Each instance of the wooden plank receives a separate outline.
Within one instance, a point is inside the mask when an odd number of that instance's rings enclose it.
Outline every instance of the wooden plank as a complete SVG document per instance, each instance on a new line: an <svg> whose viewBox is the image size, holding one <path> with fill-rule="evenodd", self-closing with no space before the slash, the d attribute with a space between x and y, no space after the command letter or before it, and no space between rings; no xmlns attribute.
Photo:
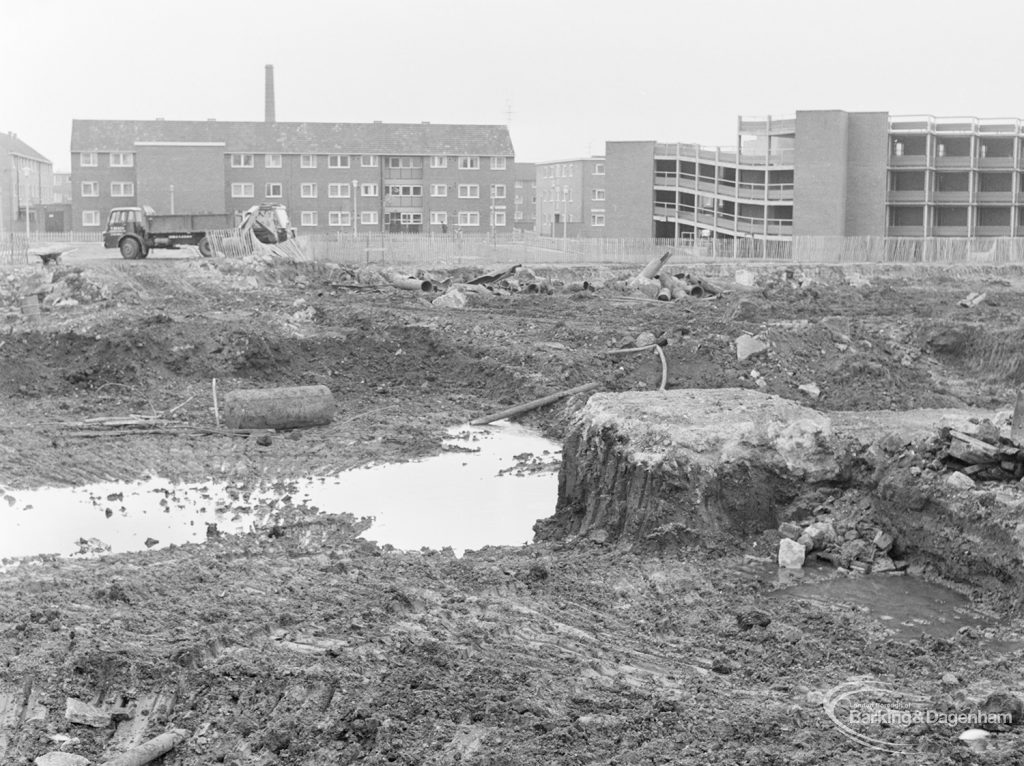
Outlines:
<svg viewBox="0 0 1024 766"><path fill-rule="evenodd" d="M961 432L953 430L951 434L951 439L948 451L951 456L968 464L980 464L998 462L999 458L999 447L977 439Z"/></svg>
<svg viewBox="0 0 1024 766"><path fill-rule="evenodd" d="M1013 443L1020 447L1024 447L1024 390L1018 390L1016 396L1016 400L1012 420L1010 438Z"/></svg>

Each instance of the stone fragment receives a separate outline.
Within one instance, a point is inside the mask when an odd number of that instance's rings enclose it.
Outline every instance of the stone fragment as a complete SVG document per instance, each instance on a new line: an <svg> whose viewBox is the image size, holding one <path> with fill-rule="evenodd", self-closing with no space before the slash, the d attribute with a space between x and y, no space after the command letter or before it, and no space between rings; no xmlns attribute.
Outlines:
<svg viewBox="0 0 1024 766"><path fill-rule="evenodd" d="M946 476L946 483L951 486L958 489L969 489L975 487L975 481L969 476L959 471L955 471Z"/></svg>
<svg viewBox="0 0 1024 766"><path fill-rule="evenodd" d="M987 745L986 741L990 736L989 732L979 729L968 729L961 733L958 738L960 741L975 751L980 752L986 749Z"/></svg>
<svg viewBox="0 0 1024 766"><path fill-rule="evenodd" d="M887 556L882 556L873 560L872 569L875 573L882 573L896 571L896 566L892 559Z"/></svg>
<svg viewBox="0 0 1024 766"><path fill-rule="evenodd" d="M761 313L759 307L755 302L747 300L741 300L736 305L731 315L732 321L747 322L751 322L758 321Z"/></svg>
<svg viewBox="0 0 1024 766"><path fill-rule="evenodd" d="M817 400L820 396L821 392L820 388L813 382L811 383L803 384L798 386L798 390L805 394L813 400Z"/></svg>
<svg viewBox="0 0 1024 766"><path fill-rule="evenodd" d="M452 289L433 300L432 305L443 308L461 309L467 307L468 299L464 292L456 289Z"/></svg>
<svg viewBox="0 0 1024 766"><path fill-rule="evenodd" d="M838 538L836 531L832 523L828 521L819 521L811 524L804 530L804 534L812 541L812 549L822 549L836 542Z"/></svg>
<svg viewBox="0 0 1024 766"><path fill-rule="evenodd" d="M89 766L90 762L88 758L80 755L59 751L51 751L34 759L35 766Z"/></svg>
<svg viewBox="0 0 1024 766"><path fill-rule="evenodd" d="M643 332L638 334L634 340L634 345L638 348L656 344L656 336L650 332Z"/></svg>
<svg viewBox="0 0 1024 766"><path fill-rule="evenodd" d="M798 524L791 522L783 522L778 529L779 532L783 537L794 540L798 539L803 533L803 528Z"/></svg>
<svg viewBox="0 0 1024 766"><path fill-rule="evenodd" d="M1004 722L1013 725L1020 723L1024 712L1024 702L1014 694L1007 691L1000 691L990 694L980 706L980 711L988 716L1006 717ZM992 725L986 725L985 728L992 729Z"/></svg>
<svg viewBox="0 0 1024 766"><path fill-rule="evenodd" d="M947 686L957 686L960 684L960 680L954 673L947 672L941 677L941 681L942 685Z"/></svg>
<svg viewBox="0 0 1024 766"><path fill-rule="evenodd" d="M778 564L780 568L793 569L799 569L803 567L806 554L806 549L804 545L796 541L787 538L780 541L778 553Z"/></svg>
<svg viewBox="0 0 1024 766"><path fill-rule="evenodd" d="M736 615L737 624L741 631L749 630L755 626L766 627L771 623L771 617L767 614L759 610L749 610Z"/></svg>
<svg viewBox="0 0 1024 766"><path fill-rule="evenodd" d="M889 551L894 543L894 539L892 535L882 530L878 530L875 535L873 541L876 548L883 552Z"/></svg>
<svg viewBox="0 0 1024 766"><path fill-rule="evenodd" d="M110 714L88 703L68 696L66 703L65 717L69 722L96 727L107 727L111 721Z"/></svg>
<svg viewBox="0 0 1024 766"><path fill-rule="evenodd" d="M745 333L735 340L737 359L743 361L753 356L758 355L767 351L769 347L767 343L755 337Z"/></svg>
<svg viewBox="0 0 1024 766"><path fill-rule="evenodd" d="M753 287L756 283L756 276L753 271L742 269L737 269L734 275L734 281L738 284L745 287Z"/></svg>

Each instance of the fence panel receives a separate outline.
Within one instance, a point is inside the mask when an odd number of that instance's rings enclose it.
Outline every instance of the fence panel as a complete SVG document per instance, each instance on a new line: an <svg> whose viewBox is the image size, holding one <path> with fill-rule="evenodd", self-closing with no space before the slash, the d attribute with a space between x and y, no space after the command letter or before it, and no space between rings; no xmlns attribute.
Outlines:
<svg viewBox="0 0 1024 766"><path fill-rule="evenodd" d="M29 263L29 256L28 251L33 248L49 245L70 246L102 243L103 239L101 232L33 232L27 235L23 232L8 232L0 237L0 264L8 264L17 265Z"/></svg>

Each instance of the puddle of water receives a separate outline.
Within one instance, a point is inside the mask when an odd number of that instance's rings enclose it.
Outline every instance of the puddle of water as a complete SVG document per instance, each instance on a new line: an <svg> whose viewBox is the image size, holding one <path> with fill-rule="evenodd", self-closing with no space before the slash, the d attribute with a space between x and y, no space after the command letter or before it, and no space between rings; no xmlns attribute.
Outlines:
<svg viewBox="0 0 1024 766"><path fill-rule="evenodd" d="M823 577L818 573L811 573L810 582L779 588L769 595L774 598L807 600L828 608L838 604L847 604L869 613L901 637L918 638L922 632L938 638L951 638L963 627L970 627L979 635L998 626L995 619L974 607L968 598L950 589L911 575L897 576L883 574L863 576L832 575Z"/></svg>
<svg viewBox="0 0 1024 766"><path fill-rule="evenodd" d="M328 478L307 478L254 487L241 483L172 484L162 478L138 483L104 483L72 488L49 488L27 491L0 491L0 559L55 553L61 555L107 552L94 544L82 547L78 540L98 540L113 553L145 549L148 538L155 548L206 540L207 524L216 524L220 532L234 533L269 524L287 508L326 513L349 513L357 518L372 517L374 522L363 537L402 549L452 547L457 554L487 545L516 545L532 540L532 523L554 511L561 446L528 428L503 421L489 426L453 428L441 454L421 461L365 467Z"/></svg>

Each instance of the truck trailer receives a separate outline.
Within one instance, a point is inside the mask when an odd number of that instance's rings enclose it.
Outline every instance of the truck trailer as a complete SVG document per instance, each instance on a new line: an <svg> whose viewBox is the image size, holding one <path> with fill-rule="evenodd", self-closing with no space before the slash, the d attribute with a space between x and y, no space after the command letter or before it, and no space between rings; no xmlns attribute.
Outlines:
<svg viewBox="0 0 1024 766"><path fill-rule="evenodd" d="M111 210L104 234L104 248L118 248L125 259L144 259L152 249L161 248L173 249L185 245L195 245L204 258L214 255L214 243L208 235L211 231L234 230L234 236L252 235L263 244L277 244L295 237L295 229L291 226L285 206L278 204L263 204L248 208L237 225L234 214L181 214L159 215L149 206L115 208Z"/></svg>

